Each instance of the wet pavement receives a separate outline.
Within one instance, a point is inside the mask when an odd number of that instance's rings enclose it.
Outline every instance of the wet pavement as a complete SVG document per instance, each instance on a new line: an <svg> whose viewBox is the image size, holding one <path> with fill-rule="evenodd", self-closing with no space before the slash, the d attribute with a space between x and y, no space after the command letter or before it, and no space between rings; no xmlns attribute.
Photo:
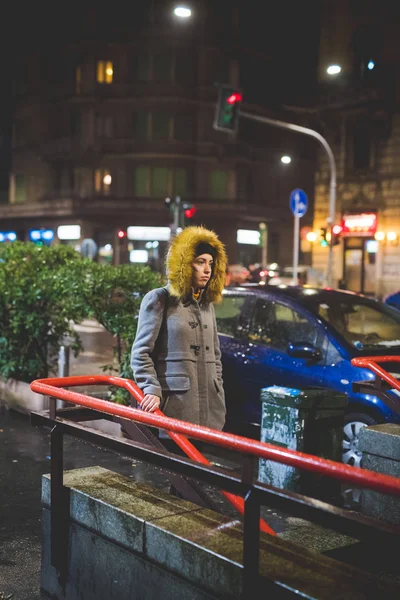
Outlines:
<svg viewBox="0 0 400 600"><path fill-rule="evenodd" d="M0 404L0 598L9 596L14 600L40 600L46 597L40 593L41 527L41 476L50 471L49 429L31 427L29 416L9 410ZM280 537L292 540L300 545L331 556L373 572L381 573L382 578L398 583L400 596L400 571L398 557L374 556L370 549L366 552L360 544L348 537L321 528L301 519L296 519L263 506L261 515ZM67 436L64 443L64 466L66 470L88 466L99 465L140 482L145 482L165 491L169 490L170 484L167 474L158 468L111 452ZM112 362L112 337L95 324L89 322L80 326L85 351L77 360L71 358L70 375L103 373L101 365ZM205 453L209 460L230 470L239 471L240 467L234 454L211 447L206 447ZM217 490L209 487L208 491L223 513L235 519L241 518L236 511Z"/></svg>

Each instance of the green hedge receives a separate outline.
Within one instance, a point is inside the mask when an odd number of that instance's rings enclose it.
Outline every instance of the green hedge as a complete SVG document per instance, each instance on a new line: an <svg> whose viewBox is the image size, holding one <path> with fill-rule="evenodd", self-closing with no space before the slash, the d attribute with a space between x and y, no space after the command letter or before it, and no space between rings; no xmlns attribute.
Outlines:
<svg viewBox="0 0 400 600"><path fill-rule="evenodd" d="M56 373L59 347L68 341L76 357L82 348L78 333L73 329L73 325L88 317L96 319L117 338L115 350L120 374L124 377L132 377L129 365L130 349L135 336L138 311L143 295L148 291L164 283L163 278L146 267L126 265L116 267L94 263L71 248L61 245L49 247L36 245L32 243L14 242L0 245L0 376L30 382Z"/></svg>

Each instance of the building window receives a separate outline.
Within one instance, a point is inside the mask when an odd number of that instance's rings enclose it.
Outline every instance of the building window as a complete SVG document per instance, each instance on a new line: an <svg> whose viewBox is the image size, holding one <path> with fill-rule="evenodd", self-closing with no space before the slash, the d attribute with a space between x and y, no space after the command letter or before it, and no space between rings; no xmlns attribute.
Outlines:
<svg viewBox="0 0 400 600"><path fill-rule="evenodd" d="M107 195L110 193L112 181L112 177L110 171L106 169L100 168L95 170L95 191L101 194Z"/></svg>
<svg viewBox="0 0 400 600"><path fill-rule="evenodd" d="M113 76L114 72L113 67L113 61L97 61L97 82L101 84L111 84L113 81Z"/></svg>
<svg viewBox="0 0 400 600"><path fill-rule="evenodd" d="M150 184L149 186L150 178L150 167L136 167L134 171L134 192L136 196L150 196Z"/></svg>
<svg viewBox="0 0 400 600"><path fill-rule="evenodd" d="M178 168L174 170L173 187L173 191L174 195L179 195L184 197L187 193L187 170L182 168Z"/></svg>
<svg viewBox="0 0 400 600"><path fill-rule="evenodd" d="M172 56L166 53L161 53L153 56L153 80L157 82L168 82L172 80L172 71L173 63Z"/></svg>
<svg viewBox="0 0 400 600"><path fill-rule="evenodd" d="M176 83L187 85L193 84L195 81L195 67L192 55L186 52L177 54L175 60L175 69L174 78Z"/></svg>
<svg viewBox="0 0 400 600"><path fill-rule="evenodd" d="M372 146L370 133L366 127L359 127L354 131L353 138L353 168L356 170L361 170L368 169L371 165Z"/></svg>
<svg viewBox="0 0 400 600"><path fill-rule="evenodd" d="M82 90L82 70L81 66L77 66L76 68L75 77L75 90L77 95L80 95Z"/></svg>
<svg viewBox="0 0 400 600"><path fill-rule="evenodd" d="M23 173L19 173L15 175L15 203L25 203L26 199L26 188L25 177Z"/></svg>
<svg viewBox="0 0 400 600"><path fill-rule="evenodd" d="M220 170L214 170L211 172L210 189L210 193L213 198L225 198L229 196L229 176L228 172Z"/></svg>
<svg viewBox="0 0 400 600"><path fill-rule="evenodd" d="M182 113L175 115L174 120L174 131L173 136L175 140L184 141L193 141L194 137L193 133L194 129L194 124L193 120L192 115Z"/></svg>
<svg viewBox="0 0 400 600"><path fill-rule="evenodd" d="M158 197L163 197L168 195L169 181L169 170L164 167L156 167L152 169L152 176L151 195Z"/></svg>
<svg viewBox="0 0 400 600"><path fill-rule="evenodd" d="M73 110L70 114L70 131L72 136L80 136L82 132L82 114L80 110Z"/></svg>
<svg viewBox="0 0 400 600"><path fill-rule="evenodd" d="M170 115L158 111L152 113L152 139L157 140L165 140L170 138L170 123L171 119Z"/></svg>
<svg viewBox="0 0 400 600"><path fill-rule="evenodd" d="M114 121L113 116L107 115L96 115L96 136L99 138L109 138L113 137Z"/></svg>
<svg viewBox="0 0 400 600"><path fill-rule="evenodd" d="M135 196L141 196L166 197L172 194L186 197L188 186L188 177L187 170L183 168L172 169L165 167L147 167L143 166L135 168L133 185Z"/></svg>
<svg viewBox="0 0 400 600"><path fill-rule="evenodd" d="M148 138L148 134L149 112L146 110L139 110L134 113L132 118L133 130L133 136L136 140L141 141L146 141Z"/></svg>
<svg viewBox="0 0 400 600"><path fill-rule="evenodd" d="M141 54L143 55L136 56L134 60L134 64L135 80L141 82L145 82L149 81L150 77L150 56L147 54Z"/></svg>

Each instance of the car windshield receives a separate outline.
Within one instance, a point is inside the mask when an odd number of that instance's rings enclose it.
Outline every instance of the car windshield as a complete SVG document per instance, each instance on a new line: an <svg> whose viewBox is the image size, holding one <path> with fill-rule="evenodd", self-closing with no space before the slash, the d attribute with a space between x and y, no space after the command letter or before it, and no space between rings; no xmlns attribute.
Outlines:
<svg viewBox="0 0 400 600"><path fill-rule="evenodd" d="M350 297L345 299L325 299L316 305L317 313L345 338L351 345L360 350L373 347L377 349L400 347L400 312L387 306L382 303L365 300L355 297Z"/></svg>

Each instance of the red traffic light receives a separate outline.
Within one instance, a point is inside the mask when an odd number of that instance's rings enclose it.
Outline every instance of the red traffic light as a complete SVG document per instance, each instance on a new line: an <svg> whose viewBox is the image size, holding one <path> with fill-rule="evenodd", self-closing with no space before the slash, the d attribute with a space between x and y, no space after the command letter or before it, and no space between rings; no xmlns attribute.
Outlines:
<svg viewBox="0 0 400 600"><path fill-rule="evenodd" d="M242 96L240 93L234 92L236 93L232 93L229 97L226 98L226 102L229 104L233 105L234 104L242 101Z"/></svg>
<svg viewBox="0 0 400 600"><path fill-rule="evenodd" d="M117 235L119 239L121 239L125 238L127 234L125 230L118 230Z"/></svg>
<svg viewBox="0 0 400 600"><path fill-rule="evenodd" d="M184 212L185 217L188 219L189 219L193 218L197 210L195 206L191 206L191 207L186 209Z"/></svg>

